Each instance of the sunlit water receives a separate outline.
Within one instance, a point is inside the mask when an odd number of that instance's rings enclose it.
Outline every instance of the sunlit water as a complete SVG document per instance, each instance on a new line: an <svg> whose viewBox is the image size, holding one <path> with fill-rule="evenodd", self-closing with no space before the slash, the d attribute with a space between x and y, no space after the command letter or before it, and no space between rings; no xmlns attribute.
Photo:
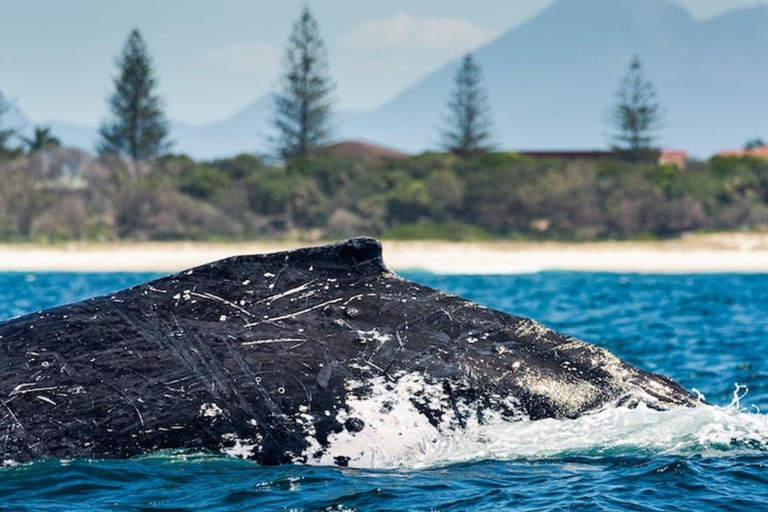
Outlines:
<svg viewBox="0 0 768 512"><path fill-rule="evenodd" d="M635 365L673 377L687 387L699 390L713 406L658 412L643 408L607 410L575 420L524 422L478 430L424 447L399 462L398 469L366 470L289 466L265 468L246 461L200 454L162 453L127 461L57 460L0 469L0 510L434 510L447 511L484 510L768 510L768 416L759 412L768 409L768 275L649 276L582 273L544 273L514 276L444 276L409 274L417 281L468 297L491 307L535 318L554 328L608 348ZM156 276L149 274L0 274L0 319L119 289Z"/></svg>

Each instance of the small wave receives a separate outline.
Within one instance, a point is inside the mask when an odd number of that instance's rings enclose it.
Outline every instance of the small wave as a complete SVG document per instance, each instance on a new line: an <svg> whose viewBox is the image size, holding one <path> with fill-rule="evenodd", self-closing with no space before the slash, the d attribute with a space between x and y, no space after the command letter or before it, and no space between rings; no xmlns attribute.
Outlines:
<svg viewBox="0 0 768 512"><path fill-rule="evenodd" d="M356 464L357 468L380 469L421 470L476 463L481 461L526 462L557 461L579 459L610 460L626 457L658 458L675 457L728 458L768 455L768 415L752 412L739 406L739 397L726 407L703 404L694 408L681 407L666 411L653 410L642 404L635 408L611 408L570 420L549 419L478 425L419 443L385 462L379 457L374 465ZM157 452L132 459L137 464L182 464L189 470L195 466L206 468L223 464L232 470L249 472L252 463L219 454L175 450ZM0 472L50 471L76 463L79 467L102 466L120 471L120 461L95 461L62 459L57 461L42 461L10 466Z"/></svg>
<svg viewBox="0 0 768 512"><path fill-rule="evenodd" d="M448 400L441 386L428 383L417 373L401 376L395 385L382 381L369 381L369 394L363 397L354 392L354 383L350 383L349 415L366 419L365 429L358 433L341 432L328 437L328 445L321 458L308 458L311 464L330 465L343 456L349 467L373 469L419 469L486 460L507 461L558 459L574 457L661 456L733 456L768 452L768 415L750 412L741 406L747 388L736 384L731 403L726 408L706 404L700 392L700 404L694 408L680 407L665 411L653 410L642 402L638 407L609 407L571 420L549 419L531 421L522 415L512 418L483 409L483 422L474 402L455 401L454 406L464 419L463 425L451 420L453 411L440 409ZM433 425L416 406L413 398L417 396L422 406L443 412L441 426ZM504 397L490 397L501 404ZM514 411L516 403L505 404ZM344 424L346 415L336 419Z"/></svg>
<svg viewBox="0 0 768 512"><path fill-rule="evenodd" d="M418 469L484 460L500 460L504 461L558 459L574 457L661 456L684 456L723 457L763 454L768 452L768 415L750 412L739 406L740 394L730 406L723 407L703 404L694 408L678 408L666 411L655 411L642 404L635 408L612 408L571 420L550 419L479 426L461 433L444 437L424 446L421 453L412 452L400 461L402 467Z"/></svg>

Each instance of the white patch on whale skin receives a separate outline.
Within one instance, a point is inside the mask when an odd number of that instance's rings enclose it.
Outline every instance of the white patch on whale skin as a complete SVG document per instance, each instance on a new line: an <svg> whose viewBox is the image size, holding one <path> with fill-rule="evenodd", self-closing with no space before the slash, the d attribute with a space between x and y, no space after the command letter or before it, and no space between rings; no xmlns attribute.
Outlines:
<svg viewBox="0 0 768 512"><path fill-rule="evenodd" d="M349 411L339 410L334 418L342 425L353 417L365 423L360 432L343 431L329 436L327 446L319 459L312 456L322 449L312 435L306 438L309 447L302 455L309 464L330 465L337 463L337 457L345 458L349 467L368 468L408 467L410 461L420 459L445 437L450 437L461 431L475 429L479 424L481 415L483 425L518 421L524 418L522 413L504 419L499 411L460 399L451 400L445 391L442 382L432 383L426 381L424 375L414 372L395 376L395 383L380 376L364 382L350 381L346 383L347 393L345 402ZM486 398L499 409L517 410L520 406L512 396L492 396ZM422 410L431 411L440 418L437 427L431 423ZM460 388L461 383L452 383Z"/></svg>
<svg viewBox="0 0 768 512"><path fill-rule="evenodd" d="M360 418L365 424L362 431L351 433L346 430L328 437L328 447L319 459L311 457L320 447L314 438L307 438L310 448L304 453L309 464L334 465L336 457L349 457L349 467L375 468L380 467L395 467L411 451L423 451L425 444L434 442L441 434L415 407L410 399L417 391L430 395L442 395L442 390L437 386L426 384L420 374L413 373L401 377L394 383L387 382L382 376L367 382L348 381L346 403L350 411L339 411L335 419L343 425L350 418ZM363 399L357 394L362 385L371 386L370 394Z"/></svg>
<svg viewBox="0 0 768 512"><path fill-rule="evenodd" d="M239 439L236 434L232 433L222 434L222 440L227 443L232 443L234 445L220 449L222 453L232 457L244 459L249 459L260 450L263 439L261 435L257 433L250 439Z"/></svg>
<svg viewBox="0 0 768 512"><path fill-rule="evenodd" d="M383 344L392 339L391 335L381 333L375 328L369 331L357 331L357 338L361 344L366 344L370 342L375 341Z"/></svg>
<svg viewBox="0 0 768 512"><path fill-rule="evenodd" d="M205 403L200 406L199 414L203 417L210 418L215 418L219 416L223 413L222 409L215 403Z"/></svg>
<svg viewBox="0 0 768 512"><path fill-rule="evenodd" d="M307 446L299 457L294 457L294 463L302 463L311 462L312 457L317 453L322 452L322 447L316 438L317 433L314 422L315 418L309 411L309 407L305 405L300 405L297 412L294 416L296 423L301 429L307 443Z"/></svg>

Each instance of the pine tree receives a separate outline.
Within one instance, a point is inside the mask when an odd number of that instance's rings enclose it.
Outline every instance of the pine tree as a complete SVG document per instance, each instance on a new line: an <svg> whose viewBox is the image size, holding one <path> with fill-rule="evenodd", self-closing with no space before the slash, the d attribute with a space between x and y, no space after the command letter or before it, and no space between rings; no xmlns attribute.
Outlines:
<svg viewBox="0 0 768 512"><path fill-rule="evenodd" d="M0 94L0 155L10 151L8 144L11 138L16 135L16 131L13 129L6 126L6 118L11 109L11 105L5 98L1 92Z"/></svg>
<svg viewBox="0 0 768 512"><path fill-rule="evenodd" d="M129 157L135 161L142 161L161 155L171 147L168 138L168 123L163 112L163 102L154 91L157 84L149 51L139 31L135 29L131 32L118 61L119 75L114 81L115 90L108 102L113 118L102 124L99 131L102 139L98 149L100 153L119 154Z"/></svg>
<svg viewBox="0 0 768 512"><path fill-rule="evenodd" d="M636 55L632 60L628 71L621 83L616 95L616 104L612 112L610 120L615 132L614 138L617 148L627 154L631 159L640 159L652 153L663 121L663 110L657 99L657 95L653 85L644 73L640 59Z"/></svg>
<svg viewBox="0 0 768 512"><path fill-rule="evenodd" d="M294 25L285 52L283 64L285 69L281 81L281 90L275 97L275 125L279 133L277 144L280 155L285 158L305 156L314 148L327 143L331 138L332 94L334 87L330 74L326 47L320 35L319 27L308 7L305 7L299 19Z"/></svg>
<svg viewBox="0 0 768 512"><path fill-rule="evenodd" d="M490 151L491 127L490 112L488 104L488 97L482 84L482 72L470 53L464 58L455 78L455 87L448 105L449 113L447 121L448 127L443 133L443 145L445 149L463 157Z"/></svg>

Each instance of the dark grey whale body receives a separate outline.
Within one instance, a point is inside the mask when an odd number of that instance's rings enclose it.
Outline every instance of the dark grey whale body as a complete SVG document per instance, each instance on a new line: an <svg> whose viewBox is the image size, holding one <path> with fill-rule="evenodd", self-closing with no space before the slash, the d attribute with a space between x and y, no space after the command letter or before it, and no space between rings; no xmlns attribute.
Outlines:
<svg viewBox="0 0 768 512"><path fill-rule="evenodd" d="M442 435L485 423L575 417L608 406L645 404L656 409L697 405L697 398L670 379L639 370L603 349L550 330L533 321L499 312L395 276L384 265L378 240L358 238L326 246L265 255L233 257L112 294L18 318L0 325L0 462L73 457L127 457L163 449L221 450L268 464L295 462L350 464L370 455L396 449L396 443L420 442L415 435Z"/></svg>

